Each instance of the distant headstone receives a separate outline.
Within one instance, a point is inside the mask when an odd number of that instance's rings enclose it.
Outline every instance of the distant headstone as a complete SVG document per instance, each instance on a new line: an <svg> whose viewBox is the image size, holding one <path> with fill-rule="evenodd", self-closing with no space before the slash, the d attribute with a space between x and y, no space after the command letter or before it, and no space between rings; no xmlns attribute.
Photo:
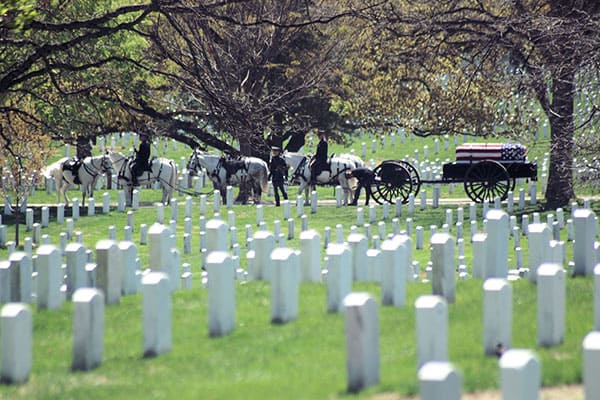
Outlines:
<svg viewBox="0 0 600 400"><path fill-rule="evenodd" d="M598 222L594 212L588 209L577 209L574 213L574 237L575 241L573 250L575 265L575 275L592 275L595 266L597 262L594 247L595 239L598 233Z"/></svg>
<svg viewBox="0 0 600 400"><path fill-rule="evenodd" d="M96 246L96 256L97 264L96 273L97 287L104 292L105 302L110 305L120 303L122 273L118 246L116 241L110 240L100 240Z"/></svg>
<svg viewBox="0 0 600 400"><path fill-rule="evenodd" d="M71 299L77 289L87 286L88 281L85 268L87 262L86 247L78 243L70 243L65 247L66 265L67 268L66 275L67 299Z"/></svg>
<svg viewBox="0 0 600 400"><path fill-rule="evenodd" d="M351 249L352 263L352 270L353 280L358 281L367 281L367 274L366 253L368 249L368 242L365 236L359 233L349 234L347 241L350 249Z"/></svg>
<svg viewBox="0 0 600 400"><path fill-rule="evenodd" d="M412 254L411 256L412 241L407 235L397 235L392 238L383 242L381 246L381 270L382 304L387 305L392 305L396 307L403 307L406 302L406 284L409 267L412 263Z"/></svg>
<svg viewBox="0 0 600 400"><path fill-rule="evenodd" d="M321 279L321 261L320 234L313 230L302 231L299 238L300 242L300 260L302 281L306 281L319 282Z"/></svg>
<svg viewBox="0 0 600 400"><path fill-rule="evenodd" d="M37 265L38 269L37 286L37 301L38 309L58 310L62 307L63 297L60 291L63 280L63 276L61 254L58 248L52 245L41 245L37 252Z"/></svg>
<svg viewBox="0 0 600 400"><path fill-rule="evenodd" d="M275 247L275 239L272 233L267 231L257 231L253 237L253 243L255 254L255 259L252 268L248 270L249 278L252 279L270 281L272 260L270 256Z"/></svg>
<svg viewBox="0 0 600 400"><path fill-rule="evenodd" d="M454 303L455 299L455 285L456 287L455 276L454 239L446 233L438 233L432 236L431 243L432 279L432 294L444 297L448 303Z"/></svg>

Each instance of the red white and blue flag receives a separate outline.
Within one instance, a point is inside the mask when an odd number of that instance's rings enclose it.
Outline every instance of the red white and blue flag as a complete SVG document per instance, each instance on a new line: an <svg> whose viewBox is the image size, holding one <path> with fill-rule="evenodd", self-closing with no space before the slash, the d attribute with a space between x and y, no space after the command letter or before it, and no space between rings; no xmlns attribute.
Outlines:
<svg viewBox="0 0 600 400"><path fill-rule="evenodd" d="M466 143L456 147L456 161L480 161L484 160L507 161L525 162L527 150L525 145L514 143Z"/></svg>

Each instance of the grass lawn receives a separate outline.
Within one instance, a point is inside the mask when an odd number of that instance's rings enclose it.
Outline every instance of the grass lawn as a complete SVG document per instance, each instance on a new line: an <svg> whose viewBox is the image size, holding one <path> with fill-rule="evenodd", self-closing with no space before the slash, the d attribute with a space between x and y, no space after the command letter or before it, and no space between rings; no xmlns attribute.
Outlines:
<svg viewBox="0 0 600 400"><path fill-rule="evenodd" d="M225 338L208 338L206 292L201 283L199 244L199 201L195 197L192 215L192 254L182 254L181 261L191 263L194 276L194 290L178 291L173 294L173 351L155 358L142 359L142 334L141 295L124 297L120 305L106 307L104 359L101 367L89 372L72 372L70 368L72 353L72 304L67 302L60 311L34 311L34 365L29 382L19 386L0 385L0 399L102 399L107 398L158 399L187 398L280 399L368 398L376 393L391 391L407 395L417 394L414 302L418 296L431 293L431 285L418 282L408 283L406 307L379 307L380 331L381 383L357 395L346 394L345 347L343 315L326 313L326 290L323 284L301 284L299 319L284 325L270 324L270 286L262 282L239 282L236 286L236 330ZM581 381L581 340L593 327L593 278L568 278L567 283L567 327L564 344L549 349L537 347L536 314L536 287L525 280L513 282L513 348L534 348L542 362L543 384L549 386ZM449 306L449 358L462 371L464 392L497 387L499 374L496 358L482 356L482 281L471 279L457 282L456 303ZM126 216L113 208L108 215L84 216L75 222L75 229L82 232L85 246L94 250L97 241L107 237L109 225L116 226L117 240L123 240ZM325 226L331 227L335 239L335 224L342 224L346 235L356 220L356 207L319 206L317 214L311 214L307 205L309 227L323 234ZM423 272L429 259L429 225L441 226L445 221L445 208L418 210L409 217L405 208L400 220L401 230L406 228L405 217L413 218L413 230L418 224L425 228L425 245L423 250L413 249L413 258L419 261ZM139 223L153 224L156 217L156 209L147 205L134 212L134 236L143 268L148 266L148 247L139 245ZM244 226L248 224L256 231L256 207L236 205L234 209L239 241L242 247L241 265L245 266ZM41 231L56 245L66 225L58 225L52 213L50 226ZM468 221L468 205L463 205L466 225L464 229L466 263L469 269L472 265ZM283 209L270 206L264 207L264 220L271 231L274 219L282 219ZM354 283L353 291L368 291L380 304L380 287L373 283ZM31 198L30 203L55 203L55 197L39 191ZM180 204L177 237L178 248L183 249L183 203ZM158 191L142 190L141 197L142 204L150 204L160 198ZM397 158L398 149L387 148L377 154L377 160ZM296 238L287 242L289 247L299 249L298 237L301 223L299 218L295 218ZM516 214L519 225L523 213L542 212L542 222L546 217L539 204ZM14 224L6 215L2 222L8 225L7 240L14 238ZM334 191L330 188L319 188L319 198L332 199ZM431 152L433 138L405 150L410 155L426 142ZM509 247L509 266L514 267L516 263L511 239ZM572 260L573 243L566 243L566 259ZM527 265L527 240L522 236L523 258ZM439 158L452 157L453 145ZM0 261L7 258L7 249L0 249ZM182 157L187 150L180 147L174 158ZM21 238L32 235L21 225ZM227 221L227 210L222 206L220 216ZM170 208L165 206L165 219L170 220ZM392 222L388 219L385 232L391 232ZM213 210L209 205L206 218L212 218ZM465 197L461 188L452 195ZM446 207L453 210L455 219L457 204ZM350 146L360 152L360 142ZM116 193L111 191L111 199L116 202ZM282 232L287 233L287 224L282 224ZM377 221L383 220L379 207ZM562 239L566 241L566 231L562 231ZM292 216L296 217L296 209L292 207ZM570 215L567 207L565 217Z"/></svg>

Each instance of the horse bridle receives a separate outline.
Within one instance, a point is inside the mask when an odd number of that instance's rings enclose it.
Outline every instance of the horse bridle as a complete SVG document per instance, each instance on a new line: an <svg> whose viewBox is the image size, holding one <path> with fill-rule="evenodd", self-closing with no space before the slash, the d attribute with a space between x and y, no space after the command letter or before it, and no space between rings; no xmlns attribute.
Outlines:
<svg viewBox="0 0 600 400"><path fill-rule="evenodd" d="M107 173L111 171L112 169L112 163L111 161L111 166L107 167L104 161L109 160L109 159L107 155L103 155L101 159L101 164L99 168L95 166L94 166L92 157L90 157L90 163L89 167L85 162L82 162L82 166L87 173L94 178L102 173Z"/></svg>

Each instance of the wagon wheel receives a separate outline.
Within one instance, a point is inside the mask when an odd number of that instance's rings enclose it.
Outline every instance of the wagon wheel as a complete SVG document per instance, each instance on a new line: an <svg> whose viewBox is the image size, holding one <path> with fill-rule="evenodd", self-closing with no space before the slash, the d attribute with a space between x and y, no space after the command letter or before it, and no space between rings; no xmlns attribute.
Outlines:
<svg viewBox="0 0 600 400"><path fill-rule="evenodd" d="M512 185L512 179L503 165L493 160L485 160L472 165L466 172L464 180L464 187L467 194L473 201L482 203L486 201L488 202L493 201L496 197L500 197L504 201Z"/></svg>
<svg viewBox="0 0 600 400"><path fill-rule="evenodd" d="M421 183L419 175L417 170L411 163L401 160L397 160L396 162L404 166L409 173L411 182L412 183L412 187L411 191L414 195L416 197L420 189ZM408 195L403 201L403 203L408 203Z"/></svg>
<svg viewBox="0 0 600 400"><path fill-rule="evenodd" d="M410 171L404 165L395 161L385 161L374 169L375 178L373 194L373 198L377 203L382 204L386 202L394 204L395 200L399 198L405 203L413 188Z"/></svg>

